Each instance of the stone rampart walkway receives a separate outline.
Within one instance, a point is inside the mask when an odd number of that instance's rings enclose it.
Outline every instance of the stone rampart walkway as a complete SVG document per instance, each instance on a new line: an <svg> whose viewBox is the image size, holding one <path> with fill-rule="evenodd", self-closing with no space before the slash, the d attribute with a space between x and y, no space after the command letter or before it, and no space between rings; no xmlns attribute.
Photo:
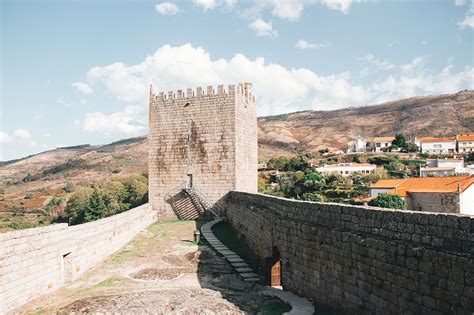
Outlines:
<svg viewBox="0 0 474 315"><path fill-rule="evenodd" d="M261 280L259 276L247 265L243 259L217 239L212 230L212 227L217 224L226 220L222 218L217 218L205 224L201 228L201 234L213 248L227 260L237 272L242 279L247 282L260 282ZM290 292L266 286L258 294L275 297L291 305L292 308L290 312L284 313L286 314L295 315L314 314L314 305L306 299L298 296Z"/></svg>

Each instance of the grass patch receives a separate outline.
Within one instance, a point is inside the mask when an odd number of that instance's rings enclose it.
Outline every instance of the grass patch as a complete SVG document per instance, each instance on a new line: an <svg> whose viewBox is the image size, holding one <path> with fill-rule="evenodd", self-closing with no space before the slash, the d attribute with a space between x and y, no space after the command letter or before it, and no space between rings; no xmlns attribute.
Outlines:
<svg viewBox="0 0 474 315"><path fill-rule="evenodd" d="M119 252L115 255L113 256L111 261L116 264L119 264L132 259L136 257L141 253L144 248L144 240L133 240L127 245Z"/></svg>
<svg viewBox="0 0 474 315"><path fill-rule="evenodd" d="M122 281L122 278L114 277L110 277L95 285L94 287L110 287L117 283Z"/></svg>
<svg viewBox="0 0 474 315"><path fill-rule="evenodd" d="M273 301L265 304L260 307L259 310L259 314L270 315L279 315L288 312L292 309L290 305L289 304L279 300L275 301Z"/></svg>
<svg viewBox="0 0 474 315"><path fill-rule="evenodd" d="M230 225L226 222L222 222L215 225L212 229L215 236L232 251L233 251L243 259L249 263L253 262L253 256L250 250L243 240L239 239L237 235Z"/></svg>
<svg viewBox="0 0 474 315"><path fill-rule="evenodd" d="M126 279L119 277L111 277L91 286L79 288L75 294L74 292L74 297L77 298L83 298L89 296L95 291L102 288L109 288L121 283L121 282Z"/></svg>
<svg viewBox="0 0 474 315"><path fill-rule="evenodd" d="M164 221L157 221L150 225L147 229L147 231L155 236L156 235L160 232L163 232L161 236L165 236L165 232L161 231L161 226L164 225L179 223L186 222L192 222L192 220L166 220Z"/></svg>

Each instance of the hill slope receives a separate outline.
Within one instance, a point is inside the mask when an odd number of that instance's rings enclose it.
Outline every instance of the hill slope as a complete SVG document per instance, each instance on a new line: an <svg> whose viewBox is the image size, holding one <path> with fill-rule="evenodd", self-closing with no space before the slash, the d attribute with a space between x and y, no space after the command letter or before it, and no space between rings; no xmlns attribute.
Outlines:
<svg viewBox="0 0 474 315"><path fill-rule="evenodd" d="M392 135L399 133L414 136L430 136L453 135L460 132L469 131L474 131L474 91L464 91L459 93L435 96L417 97L371 106L348 108L331 111L306 111L289 114L259 118L259 155L262 160L274 156L274 152L293 152L297 150L315 153L320 149L327 147L331 149L344 147L352 140L359 136L368 138L380 135Z"/></svg>
<svg viewBox="0 0 474 315"><path fill-rule="evenodd" d="M465 91L454 94L425 97L417 97L378 105L343 109L332 111L308 111L268 117L258 118L259 158L262 161L274 156L294 154L298 151L317 153L317 149L326 148L334 149L344 147L351 140L358 136L367 137L400 133L419 136L453 135L465 131L474 131L474 91ZM142 137L123 140L102 146L83 145L52 150L14 161L0 163L0 188L2 193L0 197L0 219L7 218L17 212L37 212L51 196L62 193L67 179L77 184L87 186L94 182L107 181L111 178L147 172L147 139Z"/></svg>

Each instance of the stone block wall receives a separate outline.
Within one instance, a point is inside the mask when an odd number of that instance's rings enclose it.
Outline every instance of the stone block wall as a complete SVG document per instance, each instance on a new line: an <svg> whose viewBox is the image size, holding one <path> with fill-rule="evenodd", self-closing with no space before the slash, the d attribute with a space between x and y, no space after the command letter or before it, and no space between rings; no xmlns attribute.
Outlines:
<svg viewBox="0 0 474 315"><path fill-rule="evenodd" d="M458 192L452 193L428 192L411 192L406 198L408 208L413 210L434 212L455 213L460 213L460 195Z"/></svg>
<svg viewBox="0 0 474 315"><path fill-rule="evenodd" d="M160 219L173 219L177 217L169 200L176 196L186 183L188 175L192 175L193 184L210 204L217 202L231 190L242 190L257 193L257 148L255 99L248 91L246 85L241 84L237 86L230 85L226 91L221 84L215 91L212 86L208 87L205 94L201 87L195 90L189 89L185 93L181 90L156 95L150 92L149 101L149 198L153 209L157 211Z"/></svg>
<svg viewBox="0 0 474 315"><path fill-rule="evenodd" d="M76 279L86 271L126 244L139 232L156 220L156 213L146 204L119 214L93 222L68 227L67 224L56 224L44 227L16 231L0 234L0 314L11 312L16 308L40 296L51 292Z"/></svg>
<svg viewBox="0 0 474 315"><path fill-rule="evenodd" d="M317 203L291 200L256 194L232 192L224 199L230 224L241 234L260 261L260 266L264 266L266 258L271 257L275 247L280 252L282 263L282 282L283 288L309 298L319 304L350 313L407 314L471 314L474 310L474 217L452 214L391 210L368 207Z"/></svg>

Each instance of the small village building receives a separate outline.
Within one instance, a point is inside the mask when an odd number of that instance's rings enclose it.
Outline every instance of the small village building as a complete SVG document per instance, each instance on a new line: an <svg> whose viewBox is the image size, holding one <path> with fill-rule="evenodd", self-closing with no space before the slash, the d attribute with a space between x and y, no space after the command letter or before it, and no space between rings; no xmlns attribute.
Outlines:
<svg viewBox="0 0 474 315"><path fill-rule="evenodd" d="M375 152L379 152L388 151L388 149L391 145L393 140L395 140L395 137L393 136L387 136L385 137L374 137L373 141L374 143Z"/></svg>
<svg viewBox="0 0 474 315"><path fill-rule="evenodd" d="M415 142L420 148L422 153L433 154L454 154L456 150L456 138L442 138L426 137L424 138L416 139Z"/></svg>
<svg viewBox="0 0 474 315"><path fill-rule="evenodd" d="M350 142L349 142L348 146L347 153L353 153L364 152L366 151L367 143L364 139L360 138L358 138L354 140Z"/></svg>
<svg viewBox="0 0 474 315"><path fill-rule="evenodd" d="M409 210L451 213L456 213L474 215L474 176L455 176L451 177L436 177L381 180L371 186L369 191L372 199L382 193L396 194L404 198L407 204Z"/></svg>
<svg viewBox="0 0 474 315"><path fill-rule="evenodd" d="M457 174L461 174L468 173L464 167L464 160L456 158L445 158L443 159L429 159L425 162L427 162L427 167L420 168L420 177L429 177L448 176L452 176Z"/></svg>
<svg viewBox="0 0 474 315"><path fill-rule="evenodd" d="M338 163L340 164L326 165L316 168L316 171L320 173L332 173L339 174L343 176L349 176L355 173L366 174L370 174L376 169L376 165L369 164L353 163Z"/></svg>
<svg viewBox="0 0 474 315"><path fill-rule="evenodd" d="M458 152L461 154L465 154L470 152L474 152L474 133L466 133L464 134L460 134L456 136Z"/></svg>

